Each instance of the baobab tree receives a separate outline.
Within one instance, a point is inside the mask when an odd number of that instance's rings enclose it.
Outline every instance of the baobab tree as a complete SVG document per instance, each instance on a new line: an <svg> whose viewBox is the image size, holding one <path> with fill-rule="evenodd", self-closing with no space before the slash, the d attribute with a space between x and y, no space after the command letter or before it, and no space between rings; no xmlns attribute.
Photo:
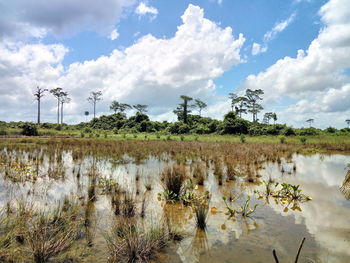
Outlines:
<svg viewBox="0 0 350 263"><path fill-rule="evenodd" d="M66 92L62 92L60 99L61 105L61 124L63 124L63 107L65 103L70 103L71 99L71 98L68 97L68 93Z"/></svg>
<svg viewBox="0 0 350 263"><path fill-rule="evenodd" d="M41 100L41 99L44 95L44 92L49 90L41 88L38 86L37 85L37 89L35 93L34 94L35 98L38 102L37 120L37 123L40 124L40 110L41 104L40 106Z"/></svg>
<svg viewBox="0 0 350 263"><path fill-rule="evenodd" d="M199 99L195 99L195 103L194 106L198 108L199 117L200 115L201 117L201 113L202 109L206 108L207 106L207 104Z"/></svg>
<svg viewBox="0 0 350 263"><path fill-rule="evenodd" d="M52 89L51 88L50 93L53 94L54 98L55 96L57 100L57 124L59 124L59 115L60 111L59 110L60 104L60 100L62 93L62 88L58 87L54 89Z"/></svg>
<svg viewBox="0 0 350 263"><path fill-rule="evenodd" d="M311 129L311 126L314 121L315 120L311 118L305 121L308 122L310 126Z"/></svg>
<svg viewBox="0 0 350 263"><path fill-rule="evenodd" d="M347 123L349 129L350 127L350 119L345 120L346 124Z"/></svg>
<svg viewBox="0 0 350 263"><path fill-rule="evenodd" d="M90 97L87 98L88 102L89 102L93 105L94 119L96 116L96 105L98 101L102 100L102 92L100 91L96 91L98 92L92 92L90 93Z"/></svg>

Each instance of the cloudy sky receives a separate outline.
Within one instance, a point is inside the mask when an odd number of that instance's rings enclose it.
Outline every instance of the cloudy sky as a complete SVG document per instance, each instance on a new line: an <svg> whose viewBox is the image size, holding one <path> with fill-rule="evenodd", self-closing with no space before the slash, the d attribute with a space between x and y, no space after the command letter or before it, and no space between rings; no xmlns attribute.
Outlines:
<svg viewBox="0 0 350 263"><path fill-rule="evenodd" d="M350 0L200 0L165 1L161 0L49 0L0 0L0 120L6 121L17 120L36 121L36 103L33 94L37 86L49 89L61 87L70 94L72 101L65 106L65 122L76 123L85 120L84 111L93 111L87 100L90 92L102 90L103 100L97 104L98 115L110 114L109 106L112 100L133 104L149 104L149 114L153 120L176 120L172 110L178 105L180 95L184 94L207 101L208 106L202 115L219 118L231 108L226 94L230 92L243 94L246 88L264 90L264 111L277 111L279 122L298 127L307 126L305 121L310 118L316 119L313 126L323 128L330 126L341 128L350 117ZM48 92L42 99L42 122L55 122L56 99ZM250 120L251 116L243 116Z"/></svg>

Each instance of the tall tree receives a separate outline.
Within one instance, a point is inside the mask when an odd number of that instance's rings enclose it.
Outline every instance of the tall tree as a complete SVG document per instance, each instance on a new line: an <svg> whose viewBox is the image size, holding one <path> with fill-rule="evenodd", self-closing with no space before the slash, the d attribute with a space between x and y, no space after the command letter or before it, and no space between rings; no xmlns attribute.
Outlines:
<svg viewBox="0 0 350 263"><path fill-rule="evenodd" d="M36 91L34 94L35 98L38 102L37 119L37 123L40 124L40 113L41 115L40 110L41 110L40 106L41 108L40 102L41 104L41 99L44 95L44 92L49 90L41 88L38 85Z"/></svg>
<svg viewBox="0 0 350 263"><path fill-rule="evenodd" d="M245 96L241 96L237 98L236 99L238 106L236 106L236 110L237 116L238 114L241 119L242 117L242 113L246 114L247 112L247 98Z"/></svg>
<svg viewBox="0 0 350 263"><path fill-rule="evenodd" d="M96 106L97 102L102 100L102 92L100 91L96 91L98 92L92 92L90 93L90 97L87 98L88 102L89 102L93 105L94 119L96 116Z"/></svg>
<svg viewBox="0 0 350 263"><path fill-rule="evenodd" d="M206 108L207 106L207 104L199 99L195 99L195 103L194 106L198 108L199 116L201 116L201 113L202 109Z"/></svg>
<svg viewBox="0 0 350 263"><path fill-rule="evenodd" d="M273 119L274 121L274 125L276 120L277 120L277 116L276 113L272 112L267 112L264 114L263 123L268 124L269 124L270 120Z"/></svg>
<svg viewBox="0 0 350 263"><path fill-rule="evenodd" d="M133 108L137 110L137 112L141 113L142 114L147 112L148 105L138 104L137 105L133 105Z"/></svg>
<svg viewBox="0 0 350 263"><path fill-rule="evenodd" d="M63 107L65 103L70 103L71 99L71 98L68 97L68 93L66 92L62 92L60 99L61 105L61 124L63 124Z"/></svg>
<svg viewBox="0 0 350 263"><path fill-rule="evenodd" d="M52 89L51 88L50 93L53 94L54 98L55 96L57 100L57 124L59 124L60 118L59 119L60 107L60 100L62 93L62 88L58 87L54 89Z"/></svg>
<svg viewBox="0 0 350 263"><path fill-rule="evenodd" d="M314 121L315 120L311 118L305 121L308 122L310 126L311 128L311 126Z"/></svg>
<svg viewBox="0 0 350 263"><path fill-rule="evenodd" d="M350 119L348 119L345 121L347 124L349 129L350 127Z"/></svg>
<svg viewBox="0 0 350 263"><path fill-rule="evenodd" d="M180 97L183 101L183 102L179 104L179 105L173 112L177 115L179 120L183 119L183 122L187 124L188 122L188 114L192 111L188 108L193 108L193 105L189 105L188 102L192 100L193 100L193 98L183 95L180 96Z"/></svg>
<svg viewBox="0 0 350 263"><path fill-rule="evenodd" d="M238 95L234 93L229 93L229 98L231 101L231 111L234 111L235 105L237 102Z"/></svg>
<svg viewBox="0 0 350 263"><path fill-rule="evenodd" d="M263 90L259 89L255 90L247 89L246 92L247 104L248 112L252 113L253 117L253 122L257 122L258 121L257 114L263 109L262 105L257 102L263 98L260 96L264 94Z"/></svg>
<svg viewBox="0 0 350 263"><path fill-rule="evenodd" d="M275 124L278 118L277 119L277 114L275 113L273 113L272 118L274 120L274 124Z"/></svg>
<svg viewBox="0 0 350 263"><path fill-rule="evenodd" d="M121 113L125 113L123 112L127 109L131 109L132 108L129 104L121 103L120 103L115 100L111 102L110 109L114 111L115 113L119 112Z"/></svg>

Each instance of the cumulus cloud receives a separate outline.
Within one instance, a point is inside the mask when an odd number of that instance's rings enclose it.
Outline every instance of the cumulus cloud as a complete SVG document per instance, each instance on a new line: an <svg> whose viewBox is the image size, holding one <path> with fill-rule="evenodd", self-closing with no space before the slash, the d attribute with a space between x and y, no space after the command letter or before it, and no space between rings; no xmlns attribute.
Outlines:
<svg viewBox="0 0 350 263"><path fill-rule="evenodd" d="M171 111L179 101L179 96L183 94L204 99L211 98L215 89L213 79L218 77L232 67L242 62L240 51L245 40L241 33L238 38L233 37L232 27L222 28L216 23L205 18L203 9L190 4L181 18L183 22L178 28L174 36L166 39L147 35L141 38L134 44L122 50L115 50L108 56L103 56L95 60L73 63L64 70L61 64L64 56L67 51L63 46L43 46L30 56L24 56L19 64L23 64L24 68L15 69L18 63L15 64L10 56L2 56L4 68L8 69L7 75L0 78L12 81L11 85L0 85L7 88L1 93L10 96L11 92L21 94L25 85L26 95L22 99L24 104L33 103L31 91L36 85L45 84L49 88L53 88L58 85L71 94L72 102L67 109L67 121L77 121L82 114L89 106L86 99L90 91L101 90L103 94L104 100L98 104L98 113L108 113L110 102L114 99L131 104L142 103L150 105L151 115L161 115ZM21 57L22 49L18 48L12 51L10 47L3 47L4 52L13 53L12 57ZM36 49L36 45L27 45L22 48ZM36 61L35 66L30 66L30 60ZM31 114L31 118L35 120L35 109ZM12 72L18 72L15 78L11 77ZM52 111L56 107L53 102ZM47 57L42 55L45 50ZM9 116L8 120L15 119ZM2 109L13 108L9 106ZM28 112L24 108L22 112ZM7 116L4 112L1 116ZM53 115L51 121L55 121ZM6 63L14 66L9 67Z"/></svg>
<svg viewBox="0 0 350 263"><path fill-rule="evenodd" d="M348 75L344 73L350 66L350 2L346 0L330 0L321 8L319 12L323 26L316 39L314 39L306 51L298 49L297 56L293 58L288 56L278 61L263 72L256 75L250 75L241 86L242 89L248 88L253 89L264 89L268 103L280 101L282 97L287 96L300 100L295 107L293 106L285 112L302 114L308 112L314 107L314 112L324 111L335 112L346 111L350 109L350 104L343 100L343 97L348 98L349 86L350 81ZM339 99L339 103L335 102Z"/></svg>
<svg viewBox="0 0 350 263"><path fill-rule="evenodd" d="M155 8L151 6L148 6L145 2L141 2L137 7L134 12L140 16L149 15L151 15L151 19L155 19L158 14L158 10Z"/></svg>
<svg viewBox="0 0 350 263"><path fill-rule="evenodd" d="M39 44L33 45L27 45L19 43L2 43L0 46L0 108L0 116L7 118L9 120L27 118L33 114L33 109L35 109L33 91L36 86L47 87L51 85L55 87L57 79L63 74L64 69L61 63L68 49L61 45L43 45ZM43 115L47 114L43 110Z"/></svg>
<svg viewBox="0 0 350 263"><path fill-rule="evenodd" d="M117 23L122 13L122 8L132 4L135 0L106 0L102 3L94 0L52 0L48 1L36 0L26 1L28 0L0 0L1 15L0 18L0 39L15 39L31 37L42 37L49 33L59 36L64 36L68 34L72 34L81 30L94 30L102 34L109 34Z"/></svg>

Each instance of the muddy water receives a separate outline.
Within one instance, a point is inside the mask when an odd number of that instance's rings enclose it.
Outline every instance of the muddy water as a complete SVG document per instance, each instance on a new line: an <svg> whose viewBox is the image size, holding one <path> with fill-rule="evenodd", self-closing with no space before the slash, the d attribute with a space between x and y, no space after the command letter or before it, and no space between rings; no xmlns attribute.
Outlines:
<svg viewBox="0 0 350 263"><path fill-rule="evenodd" d="M292 159L287 161L282 159L282 163L266 163L262 169L258 171L260 181L272 179L276 182L285 182L300 186L304 194L312 197L312 201L295 204L276 203L273 197L257 199L259 195L253 191L264 191L264 185L247 183L242 177L234 181L228 181L219 186L211 168L204 186L198 188L198 192L207 190L211 193L210 206L213 210L208 214L207 229L202 231L196 229L194 214L190 207L174 204L165 204L163 200L158 200L158 194L163 191L160 181L159 174L169 161L166 156L150 158L137 164L126 155L122 160L97 160L89 157L73 162L72 152L62 152L62 163L58 164L47 157L39 164L31 163L25 153L21 153L23 161L27 160L29 165L26 169L14 167L21 176L37 174L36 179L18 181L10 179L4 168L5 164L0 164L0 202L4 205L8 201L23 197L32 199L36 204L44 207L61 200L68 195L82 198L87 195L88 189L91 184L88 174L93 165L100 177L113 178L125 189L135 194L140 201L143 195L147 194L146 222L158 222L166 217L170 222L172 227L184 233L185 238L180 242L174 243L169 247L164 249L153 261L158 262L273 262L272 252L274 248L281 262L293 262L302 238L306 237L299 262L350 262L350 201L339 191L347 172L346 167L350 160L350 156L340 155L314 155L310 156L294 155ZM107 258L106 246L101 233L106 230L109 223L114 217L109 197L100 193L97 188L97 200L91 203L88 212L94 227L91 231L92 247L87 261L106 262ZM255 212L248 219L238 216L231 218L227 215L222 196L231 196L238 197L237 203L243 204L249 194L252 198L251 205L259 204ZM60 175L55 177L46 176L50 170ZM148 181L152 186L152 191L146 191L145 185ZM138 173L139 179L135 178Z"/></svg>

